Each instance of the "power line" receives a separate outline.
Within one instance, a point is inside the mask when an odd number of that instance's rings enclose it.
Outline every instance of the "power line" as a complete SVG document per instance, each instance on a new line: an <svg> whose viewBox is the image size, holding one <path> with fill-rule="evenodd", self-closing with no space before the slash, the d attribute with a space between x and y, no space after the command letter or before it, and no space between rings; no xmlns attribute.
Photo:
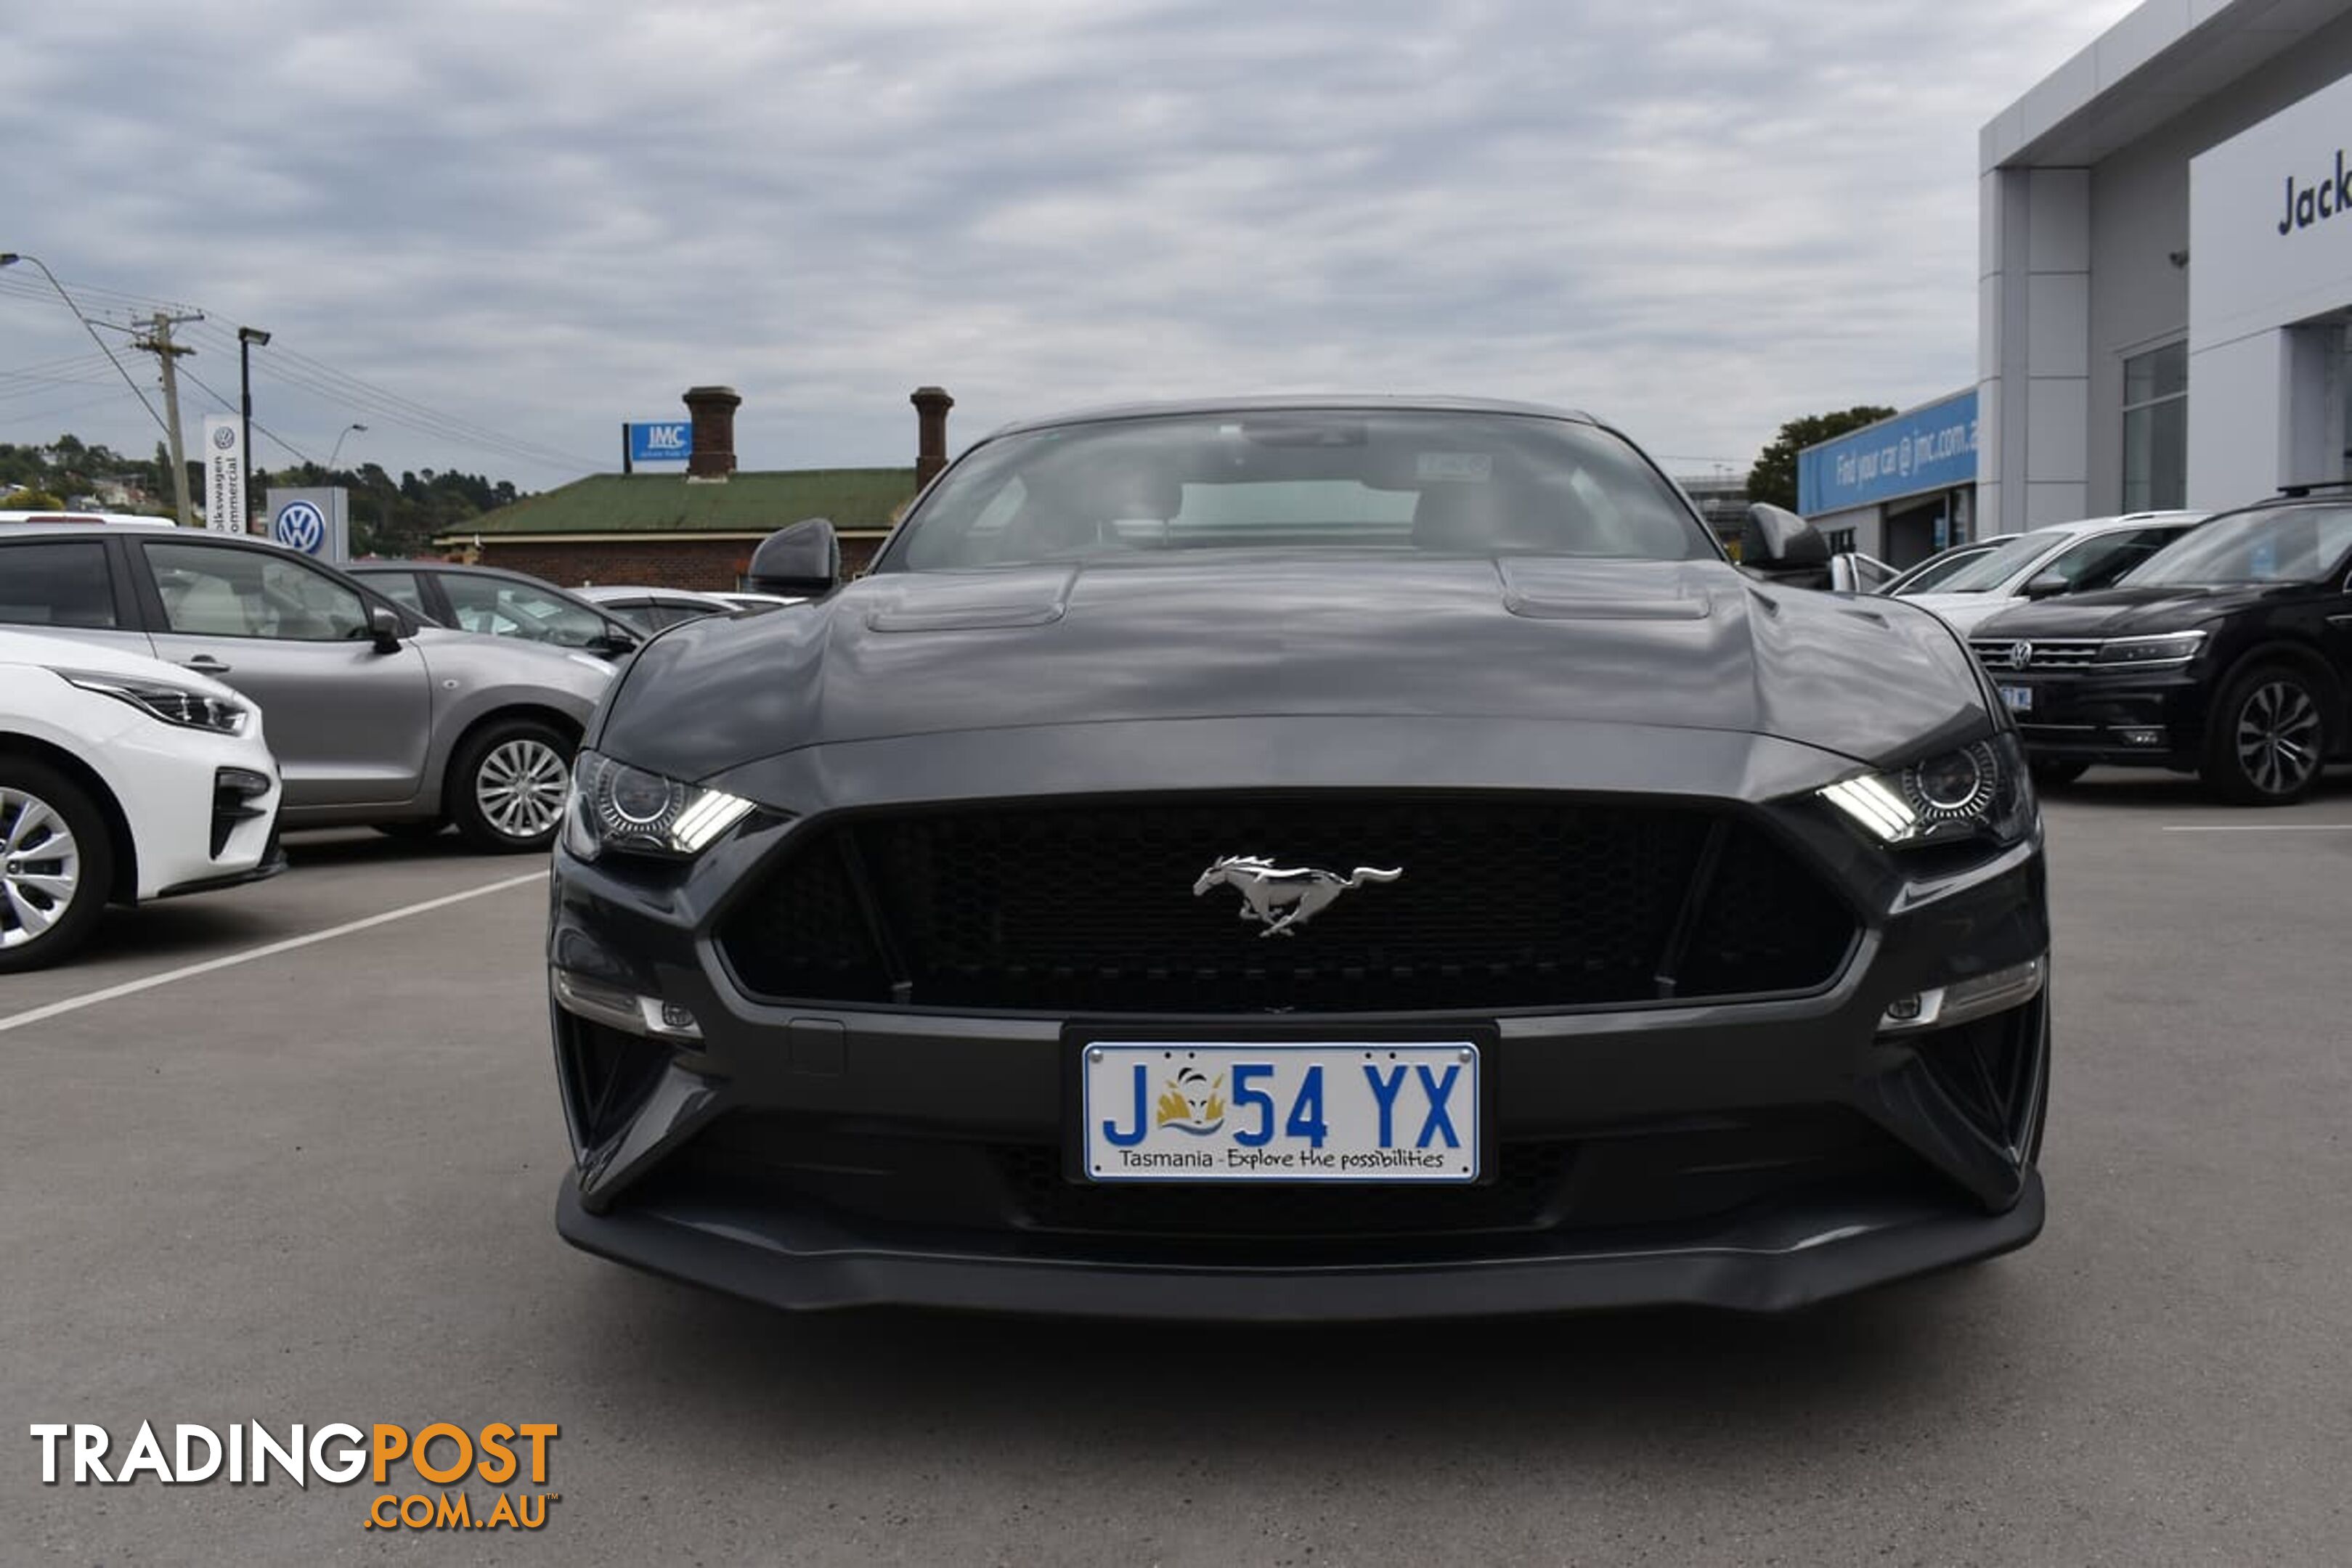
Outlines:
<svg viewBox="0 0 2352 1568"><path fill-rule="evenodd" d="M240 413L238 405L211 387L193 371L184 368L180 372L229 413ZM253 423L255 430L267 436L289 454L303 463L311 464L314 460L257 420Z"/></svg>
<svg viewBox="0 0 2352 1568"><path fill-rule="evenodd" d="M420 414L404 406L302 368L280 362L289 358L274 352L270 356L274 376L333 403L457 445L489 452L536 466L593 469L596 465L572 455L555 452L429 412Z"/></svg>
<svg viewBox="0 0 2352 1568"><path fill-rule="evenodd" d="M337 406L359 412L439 441L541 467L593 471L597 461L530 441L442 411L290 349L274 347L268 357L272 375ZM71 287L112 309L149 317L159 309L169 315L202 314L184 303L100 286L77 283ZM188 337L224 350L234 343L231 329L201 319ZM39 292L28 280L0 277L0 294L20 294L28 298ZM84 319L96 341L95 326L130 332L144 328ZM264 430L286 450L302 455L281 438Z"/></svg>
<svg viewBox="0 0 2352 1568"><path fill-rule="evenodd" d="M7 417L14 421L29 423L34 420L44 420L116 402L118 394L110 392L106 397L29 411L12 411ZM132 462L139 461L125 455L119 455Z"/></svg>
<svg viewBox="0 0 2352 1568"><path fill-rule="evenodd" d="M595 462L574 454L539 444L452 416L294 350L273 348L268 358L273 377L347 410L358 412L453 444L490 453L535 466L594 469ZM216 333L224 348L228 340L225 329L208 327L199 331Z"/></svg>
<svg viewBox="0 0 2352 1568"><path fill-rule="evenodd" d="M121 376L122 380L158 424L163 427L168 439L176 446L180 433L167 425L104 340L99 337L94 325L39 257L13 253L0 253L0 267L21 260L29 261L48 282L51 287L81 324L92 340Z"/></svg>

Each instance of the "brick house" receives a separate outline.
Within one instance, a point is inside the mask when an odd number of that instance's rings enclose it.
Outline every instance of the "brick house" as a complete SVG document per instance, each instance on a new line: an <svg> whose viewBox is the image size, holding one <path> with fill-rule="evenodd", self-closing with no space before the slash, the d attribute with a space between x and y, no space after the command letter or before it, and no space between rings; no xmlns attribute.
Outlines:
<svg viewBox="0 0 2352 1568"><path fill-rule="evenodd" d="M739 471L734 452L734 413L742 400L731 388L692 388L684 395L692 423L692 449L686 473L593 475L482 515L433 542L446 553L533 575L562 585L637 583L698 590L735 589L757 543L778 528L811 516L830 518L841 535L845 571L861 572L922 484L945 465L945 418L953 400L938 388L921 388L911 397L919 415L917 463L911 467Z"/></svg>

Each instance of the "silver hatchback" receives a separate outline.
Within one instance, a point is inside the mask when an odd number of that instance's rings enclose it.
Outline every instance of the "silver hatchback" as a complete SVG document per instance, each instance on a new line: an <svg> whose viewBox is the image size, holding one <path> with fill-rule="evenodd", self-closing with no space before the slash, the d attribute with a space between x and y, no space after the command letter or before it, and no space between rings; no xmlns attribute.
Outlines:
<svg viewBox="0 0 2352 1568"><path fill-rule="evenodd" d="M0 528L0 622L151 654L226 683L260 705L285 780L281 821L289 828L367 823L394 833L428 833L452 823L474 847L497 852L545 849L561 823L571 758L590 713L614 675L606 661L514 641L436 629L343 574L272 543L186 530L127 530L32 526Z"/></svg>

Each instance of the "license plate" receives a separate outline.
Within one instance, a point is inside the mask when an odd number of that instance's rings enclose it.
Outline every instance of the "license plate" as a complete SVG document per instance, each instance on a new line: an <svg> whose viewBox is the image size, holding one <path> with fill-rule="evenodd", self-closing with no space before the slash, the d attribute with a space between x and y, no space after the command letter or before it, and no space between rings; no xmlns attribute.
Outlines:
<svg viewBox="0 0 2352 1568"><path fill-rule="evenodd" d="M1479 1052L1473 1042L1276 1044L1127 1041L1088 1044L1083 1056L1083 1174L1096 1181L1284 1181L1468 1183L1480 1174Z"/></svg>
<svg viewBox="0 0 2352 1568"><path fill-rule="evenodd" d="M2010 710L2013 712L2031 712L2033 706L2034 689L2031 686L2003 685L1999 688L2002 698Z"/></svg>

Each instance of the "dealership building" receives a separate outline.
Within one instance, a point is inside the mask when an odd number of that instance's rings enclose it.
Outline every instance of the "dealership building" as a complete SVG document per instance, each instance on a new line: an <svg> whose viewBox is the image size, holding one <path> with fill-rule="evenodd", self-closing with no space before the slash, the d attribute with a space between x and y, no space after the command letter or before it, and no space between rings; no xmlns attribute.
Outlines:
<svg viewBox="0 0 2352 1568"><path fill-rule="evenodd" d="M2148 0L1990 122L1982 131L1975 532L2014 532L2055 520L2161 507L2223 507L2271 495L2283 484L2345 479L2352 436L2346 326L2352 321L2352 5L2338 0Z"/></svg>
<svg viewBox="0 0 2352 1568"><path fill-rule="evenodd" d="M1823 533L1833 550L1856 550L1898 566L1909 566L1951 543L1972 538L1979 441L1978 391L1970 387L1803 450L1798 455L1799 509Z"/></svg>

